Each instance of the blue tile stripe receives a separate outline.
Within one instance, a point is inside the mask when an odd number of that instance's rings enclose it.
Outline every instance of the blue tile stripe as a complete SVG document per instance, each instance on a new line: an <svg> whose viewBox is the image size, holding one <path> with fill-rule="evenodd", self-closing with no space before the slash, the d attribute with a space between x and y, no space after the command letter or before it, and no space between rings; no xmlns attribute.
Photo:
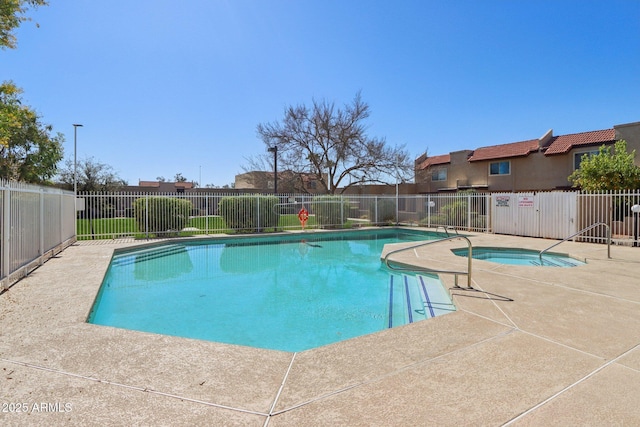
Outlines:
<svg viewBox="0 0 640 427"><path fill-rule="evenodd" d="M429 311L432 317L435 317L435 313L432 306L424 281L422 276L419 277L421 284L424 293L427 305L429 309Z"/></svg>
<svg viewBox="0 0 640 427"><path fill-rule="evenodd" d="M404 278L406 297L407 303L407 307L409 319L409 323L413 323L412 309L411 305L411 301L408 282L408 276L405 275Z"/></svg>

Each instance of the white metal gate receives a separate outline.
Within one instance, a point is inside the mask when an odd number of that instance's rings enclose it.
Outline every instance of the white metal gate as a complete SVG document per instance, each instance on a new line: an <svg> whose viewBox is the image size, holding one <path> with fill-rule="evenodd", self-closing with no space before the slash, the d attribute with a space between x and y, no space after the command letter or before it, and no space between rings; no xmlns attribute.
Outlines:
<svg viewBox="0 0 640 427"><path fill-rule="evenodd" d="M562 239L576 232L576 210L577 192L530 192L528 193L493 193L491 198L492 220L492 229L494 233L536 237Z"/></svg>

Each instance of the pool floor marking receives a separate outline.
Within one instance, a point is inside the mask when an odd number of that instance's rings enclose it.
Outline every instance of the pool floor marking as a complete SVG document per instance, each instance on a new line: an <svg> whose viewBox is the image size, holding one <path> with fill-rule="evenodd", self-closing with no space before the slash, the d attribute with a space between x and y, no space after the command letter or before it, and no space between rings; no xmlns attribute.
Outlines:
<svg viewBox="0 0 640 427"><path fill-rule="evenodd" d="M404 279L406 295L407 307L408 315L409 319L409 323L413 323L413 317L412 313L411 300L408 281L408 276L404 274Z"/></svg>
<svg viewBox="0 0 640 427"><path fill-rule="evenodd" d="M419 278L422 288L425 297L426 305L429 309L429 311L431 315L431 317L435 317L435 314L428 294L424 281L423 276L419 276Z"/></svg>

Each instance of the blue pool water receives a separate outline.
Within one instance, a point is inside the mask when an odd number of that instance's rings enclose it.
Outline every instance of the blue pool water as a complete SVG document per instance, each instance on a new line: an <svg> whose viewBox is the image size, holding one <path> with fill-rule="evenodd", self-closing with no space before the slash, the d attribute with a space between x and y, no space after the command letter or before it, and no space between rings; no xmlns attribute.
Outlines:
<svg viewBox="0 0 640 427"><path fill-rule="evenodd" d="M444 314L455 310L448 293L435 276L390 272L379 259L384 244L442 238L440 234L400 229L385 229L342 232L310 233L271 237L247 237L184 241L144 249L121 251L114 255L88 319L90 323L219 342L288 351L300 351Z"/></svg>
<svg viewBox="0 0 640 427"><path fill-rule="evenodd" d="M539 251L519 248L474 247L472 250L472 258L487 261L504 264L527 266L562 267L572 267L585 265L585 263L564 254L552 253L545 253L541 260L539 255ZM455 255L466 257L468 253L468 248L452 250Z"/></svg>

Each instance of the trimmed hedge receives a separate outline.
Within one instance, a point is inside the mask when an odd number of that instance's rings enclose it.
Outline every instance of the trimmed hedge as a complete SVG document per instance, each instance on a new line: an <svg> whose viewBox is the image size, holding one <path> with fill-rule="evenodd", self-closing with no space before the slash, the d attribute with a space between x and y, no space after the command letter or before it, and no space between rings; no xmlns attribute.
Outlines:
<svg viewBox="0 0 640 427"><path fill-rule="evenodd" d="M266 228L276 228L279 220L279 213L274 211L274 206L279 202L279 198L275 196L252 196L235 196L223 197L218 204L218 212L223 218L228 228L245 231L261 231Z"/></svg>
<svg viewBox="0 0 640 427"><path fill-rule="evenodd" d="M191 201L179 198L155 196L136 199L133 204L134 214L138 229L142 232L147 231L151 233L158 234L162 233L167 236L177 236L180 231L186 226L189 220L189 215L194 206ZM148 216L148 229L146 231L147 221Z"/></svg>
<svg viewBox="0 0 640 427"><path fill-rule="evenodd" d="M396 204L394 199L384 198L386 199L378 199L376 203L372 203L370 206L370 211L369 213L371 221L377 223L390 223L395 222L396 218ZM377 207L377 219L376 216L376 205Z"/></svg>

